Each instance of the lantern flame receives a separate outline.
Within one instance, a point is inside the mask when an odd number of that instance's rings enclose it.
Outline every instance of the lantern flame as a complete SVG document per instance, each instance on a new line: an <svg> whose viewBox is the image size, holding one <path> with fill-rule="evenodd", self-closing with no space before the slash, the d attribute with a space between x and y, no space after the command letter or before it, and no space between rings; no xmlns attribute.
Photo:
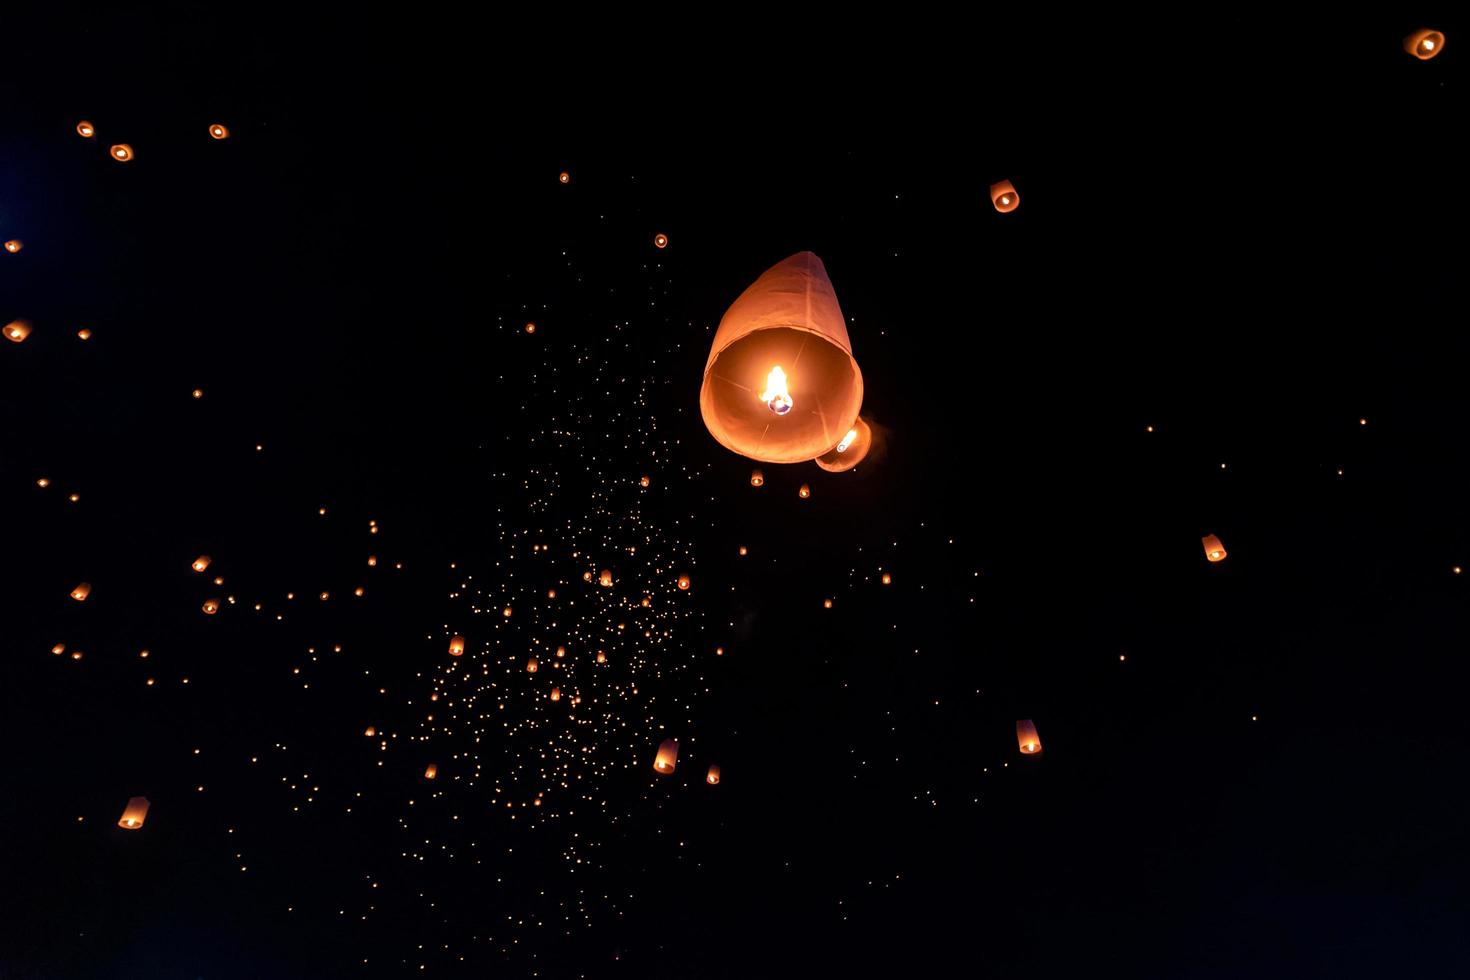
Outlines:
<svg viewBox="0 0 1470 980"><path fill-rule="evenodd" d="M766 389L759 397L765 403L772 412L779 416L787 414L793 407L794 403L787 387L787 377L783 369L778 365L773 367L767 378Z"/></svg>
<svg viewBox="0 0 1470 980"><path fill-rule="evenodd" d="M835 448L837 453L845 453L847 450L857 438L859 433L857 428L851 428Z"/></svg>

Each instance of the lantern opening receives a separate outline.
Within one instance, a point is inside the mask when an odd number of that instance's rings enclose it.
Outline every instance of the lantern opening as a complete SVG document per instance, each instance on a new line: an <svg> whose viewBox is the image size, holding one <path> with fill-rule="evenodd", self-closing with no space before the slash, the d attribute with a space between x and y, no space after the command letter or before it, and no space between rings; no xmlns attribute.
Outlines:
<svg viewBox="0 0 1470 980"><path fill-rule="evenodd" d="M794 403L790 395L787 384L787 378L783 369L777 364L768 374L766 384L766 390L758 397L767 404L768 408L778 416L784 416L794 407Z"/></svg>

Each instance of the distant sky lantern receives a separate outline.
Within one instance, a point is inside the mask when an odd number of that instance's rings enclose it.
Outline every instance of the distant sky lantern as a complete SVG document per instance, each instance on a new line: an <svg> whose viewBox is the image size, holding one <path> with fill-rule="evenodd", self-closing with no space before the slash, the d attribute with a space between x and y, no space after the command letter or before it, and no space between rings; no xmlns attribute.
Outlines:
<svg viewBox="0 0 1470 980"><path fill-rule="evenodd" d="M611 587L613 583L612 573L608 570L604 569L599 573L599 585L603 587Z"/></svg>
<svg viewBox="0 0 1470 980"><path fill-rule="evenodd" d="M367 564L371 567L375 567L377 564L377 557L373 555L369 555L367 560Z"/></svg>
<svg viewBox="0 0 1470 980"><path fill-rule="evenodd" d="M799 499L807 499L812 495L808 484L803 484L799 488L798 493Z"/></svg>
<svg viewBox="0 0 1470 980"><path fill-rule="evenodd" d="M884 572L881 577L881 582L884 586L891 584L892 579L891 574Z"/></svg>
<svg viewBox="0 0 1470 980"><path fill-rule="evenodd" d="M459 635L454 635L449 644L449 654L455 657L462 656L464 651L464 638Z"/></svg>
<svg viewBox="0 0 1470 980"><path fill-rule="evenodd" d="M564 171L559 174L559 182L562 184L568 184L570 180L570 176L568 172Z"/></svg>
<svg viewBox="0 0 1470 980"><path fill-rule="evenodd" d="M1409 36L1403 42L1404 50L1420 60L1428 60L1438 55L1443 49L1445 41L1444 36L1441 32L1428 29L1420 29Z"/></svg>
<svg viewBox="0 0 1470 980"><path fill-rule="evenodd" d="M76 128L76 132L81 136L85 138L92 138L95 134L95 129L92 123L86 120L78 121Z"/></svg>
<svg viewBox="0 0 1470 980"><path fill-rule="evenodd" d="M555 656L558 658L564 658L566 653L565 647L559 645L556 649Z"/></svg>
<svg viewBox="0 0 1470 980"><path fill-rule="evenodd" d="M738 547L738 554L741 556L746 556L748 553L748 547L743 545Z"/></svg>
<svg viewBox="0 0 1470 980"><path fill-rule="evenodd" d="M1022 754L1037 754L1041 752L1041 743L1034 722L1030 720L1017 720L1016 727L1019 749Z"/></svg>
<svg viewBox="0 0 1470 980"><path fill-rule="evenodd" d="M681 590L689 590L691 582L689 575L680 575L677 580L677 587Z"/></svg>
<svg viewBox="0 0 1470 980"><path fill-rule="evenodd" d="M502 609L503 617L508 618L512 617L513 609L509 606L507 606Z"/></svg>
<svg viewBox="0 0 1470 980"><path fill-rule="evenodd" d="M215 599L209 599L204 602L201 608L206 615L212 615L216 614L220 606L219 601Z"/></svg>
<svg viewBox="0 0 1470 980"><path fill-rule="evenodd" d="M548 599L556 599L556 591L554 588L548 590Z"/></svg>
<svg viewBox="0 0 1470 980"><path fill-rule="evenodd" d="M437 775L437 765L431 763L426 768L424 774L424 778L428 780L434 780Z"/></svg>
<svg viewBox="0 0 1470 980"><path fill-rule="evenodd" d="M713 340L700 395L702 417L714 440L732 451L763 462L788 463L809 461L831 450L854 424L862 403L863 381L851 347L843 315L822 261L812 252L801 252L786 259L764 272L726 311Z"/></svg>
<svg viewBox="0 0 1470 980"><path fill-rule="evenodd" d="M368 726L363 734L367 737L374 737L376 734L376 729L372 726Z"/></svg>
<svg viewBox="0 0 1470 980"><path fill-rule="evenodd" d="M16 343L21 343L30 335L32 328L30 322L23 320L14 320L5 327L4 332L6 338Z"/></svg>
<svg viewBox="0 0 1470 980"><path fill-rule="evenodd" d="M857 466L868 454L873 442L873 434L869 423L860 417L833 449L815 460L816 464L822 469L829 472L844 472Z"/></svg>
<svg viewBox="0 0 1470 980"><path fill-rule="evenodd" d="M1211 563L1223 561L1227 554L1218 536L1212 534L1202 537L1202 543L1206 557Z"/></svg>
<svg viewBox="0 0 1470 980"><path fill-rule="evenodd" d="M823 605L825 609L831 609L833 606L833 601L830 597L823 600Z"/></svg>
<svg viewBox="0 0 1470 980"><path fill-rule="evenodd" d="M655 235L654 240L654 244L661 249L666 247L668 243L668 239L666 235L660 233Z"/></svg>
<svg viewBox="0 0 1470 980"><path fill-rule="evenodd" d="M537 658L533 656L527 659L526 669L528 673L537 673L539 666Z"/></svg>
<svg viewBox="0 0 1470 980"><path fill-rule="evenodd" d="M5 241L4 246L6 251L12 253L18 253L23 247L23 242L17 238Z"/></svg>
<svg viewBox="0 0 1470 980"><path fill-rule="evenodd" d="M91 330L87 328L83 328L77 332L77 336L84 341L89 340L93 334Z"/></svg>
<svg viewBox="0 0 1470 980"><path fill-rule="evenodd" d="M762 471L758 469L752 471L750 478L750 483L752 487L761 487L764 483L764 479Z"/></svg>
<svg viewBox="0 0 1470 980"><path fill-rule="evenodd" d="M124 829L135 830L143 826L150 804L148 799L142 796L130 798L121 817L118 822L118 826Z"/></svg>
<svg viewBox="0 0 1470 980"><path fill-rule="evenodd" d="M590 571L585 571L583 574L584 581L591 582L594 574Z"/></svg>
<svg viewBox="0 0 1470 980"><path fill-rule="evenodd" d="M210 556L206 555L199 555L191 564L192 569L196 572L204 572L209 566L211 562Z"/></svg>
<svg viewBox="0 0 1470 980"><path fill-rule="evenodd" d="M228 128L221 124L216 123L210 125L209 130L211 137L217 140L228 138L230 134Z"/></svg>
<svg viewBox="0 0 1470 980"><path fill-rule="evenodd" d="M645 475L640 477L640 486L646 488L650 485L651 481L649 477Z"/></svg>
<svg viewBox="0 0 1470 980"><path fill-rule="evenodd" d="M524 330L528 334L535 334L537 327L534 322L529 322L525 324Z"/></svg>
<svg viewBox="0 0 1470 980"><path fill-rule="evenodd" d="M550 694L550 700L557 703L561 698L561 693L559 687L553 687Z"/></svg>
<svg viewBox="0 0 1470 980"><path fill-rule="evenodd" d="M134 153L133 149L129 144L123 143L113 145L110 149L110 154L113 159L122 162L130 162L134 157Z"/></svg>
<svg viewBox="0 0 1470 980"><path fill-rule="evenodd" d="M65 644L59 643L54 645L51 652L55 655L60 655L64 653L66 648Z"/></svg>
<svg viewBox="0 0 1470 980"><path fill-rule="evenodd" d="M678 749L677 740L669 739L662 742L657 752L654 764L655 770L664 775L670 774L675 770Z"/></svg>
<svg viewBox="0 0 1470 980"><path fill-rule="evenodd" d="M998 212L1005 213L1015 210L1019 204L1019 196L1010 180L1003 180L990 186L990 194L992 202Z"/></svg>
<svg viewBox="0 0 1470 980"><path fill-rule="evenodd" d="M706 779L707 783L711 785L717 785L720 781L720 767L717 765L711 765L708 769Z"/></svg>
<svg viewBox="0 0 1470 980"><path fill-rule="evenodd" d="M605 663L607 658L605 652L601 650L599 650L596 655L596 662L600 664Z"/></svg>
<svg viewBox="0 0 1470 980"><path fill-rule="evenodd" d="M90 584L86 582L82 582L75 587L70 593L70 597L77 601L85 601L89 595L91 590Z"/></svg>

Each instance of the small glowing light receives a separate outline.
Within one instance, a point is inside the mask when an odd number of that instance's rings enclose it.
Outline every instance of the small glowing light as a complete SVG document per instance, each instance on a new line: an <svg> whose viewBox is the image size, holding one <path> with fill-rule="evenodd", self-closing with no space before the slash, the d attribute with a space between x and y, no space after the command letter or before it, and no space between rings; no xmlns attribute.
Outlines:
<svg viewBox="0 0 1470 980"><path fill-rule="evenodd" d="M661 249L666 247L668 243L668 239L666 235L660 233L655 235L654 244Z"/></svg>
<svg viewBox="0 0 1470 980"><path fill-rule="evenodd" d="M206 615L212 615L216 614L219 608L219 601L214 599L209 599L204 602L201 608Z"/></svg>
<svg viewBox="0 0 1470 980"><path fill-rule="evenodd" d="M528 334L534 334L537 328L535 322L529 322L525 324L524 331Z"/></svg>
<svg viewBox="0 0 1470 980"><path fill-rule="evenodd" d="M835 448L836 452L844 454L856 439L859 431L855 428L851 428Z"/></svg>
<svg viewBox="0 0 1470 980"><path fill-rule="evenodd" d="M1435 41L1427 39L1423 42L1422 46L1425 51L1432 51L1435 47Z"/></svg>
<svg viewBox="0 0 1470 980"><path fill-rule="evenodd" d="M45 488L49 486L50 482L48 478L41 477L36 482L38 487Z"/></svg>
<svg viewBox="0 0 1470 980"><path fill-rule="evenodd" d="M891 573L884 573L881 578L881 581L884 586L891 584Z"/></svg>
<svg viewBox="0 0 1470 980"><path fill-rule="evenodd" d="M773 367L768 376L766 384L766 390L758 396L761 400L765 402L770 410L778 416L783 416L791 410L794 403L787 386L787 377L783 369L779 365Z"/></svg>
<svg viewBox="0 0 1470 980"><path fill-rule="evenodd" d="M564 171L559 174L559 182L562 184L568 184L570 180L570 176L568 172Z"/></svg>
<svg viewBox="0 0 1470 980"><path fill-rule="evenodd" d="M85 138L92 138L95 134L95 129L89 121L83 120L76 125L76 130L79 135Z"/></svg>
<svg viewBox="0 0 1470 980"><path fill-rule="evenodd" d="M70 594L71 598L77 601L85 601L90 593L91 587L89 583L83 582L73 589Z"/></svg>
<svg viewBox="0 0 1470 980"><path fill-rule="evenodd" d="M228 129L223 125L216 123L209 126L209 133L216 140L228 138L230 134Z"/></svg>
<svg viewBox="0 0 1470 980"><path fill-rule="evenodd" d="M1360 426L1366 426L1367 422L1366 418L1360 418L1359 423L1360 421Z"/></svg>
<svg viewBox="0 0 1470 980"><path fill-rule="evenodd" d="M22 320L14 320L5 327L4 332L6 338L16 343L21 343L28 337L32 329L31 325L28 321Z"/></svg>
<svg viewBox="0 0 1470 980"><path fill-rule="evenodd" d="M77 336L84 341L89 340L93 335L91 330L87 328L83 328L78 331Z"/></svg>
<svg viewBox="0 0 1470 980"><path fill-rule="evenodd" d="M209 566L212 559L207 555L199 555L191 564L192 569L196 572L204 572Z"/></svg>
<svg viewBox="0 0 1470 980"><path fill-rule="evenodd" d="M763 486L764 482L763 474L761 470L757 469L752 471L750 479L750 483L752 487L759 487Z"/></svg>
<svg viewBox="0 0 1470 980"><path fill-rule="evenodd" d="M6 251L12 253L18 253L23 247L23 241L16 239L15 239L5 241L4 246Z"/></svg>
<svg viewBox="0 0 1470 980"><path fill-rule="evenodd" d="M823 600L823 604L824 608L829 609L833 608L833 600L829 598Z"/></svg>
<svg viewBox="0 0 1470 980"><path fill-rule="evenodd" d="M1452 574L1458 575L1462 573L1462 568L1459 566L1452 567Z"/></svg>
<svg viewBox="0 0 1470 980"><path fill-rule="evenodd" d="M76 650L71 653L71 658L75 661L79 661L83 658L83 654L81 650Z"/></svg>
<svg viewBox="0 0 1470 980"><path fill-rule="evenodd" d="M134 156L134 152L131 146L125 143L120 143L112 146L110 150L111 156L116 160L123 162L127 162L132 160Z"/></svg>
<svg viewBox="0 0 1470 980"><path fill-rule="evenodd" d="M809 486L806 484L802 484L799 489L798 494L799 498L806 499L812 495Z"/></svg>
<svg viewBox="0 0 1470 980"><path fill-rule="evenodd" d="M51 652L55 655L62 655L65 651L65 644L59 643L54 645Z"/></svg>
<svg viewBox="0 0 1470 980"><path fill-rule="evenodd" d="M691 582L689 575L679 575L677 582L677 587L681 590L689 590Z"/></svg>
<svg viewBox="0 0 1470 980"><path fill-rule="evenodd" d="M192 390L191 394L193 398L197 399L201 399L203 394L203 390L197 388Z"/></svg>

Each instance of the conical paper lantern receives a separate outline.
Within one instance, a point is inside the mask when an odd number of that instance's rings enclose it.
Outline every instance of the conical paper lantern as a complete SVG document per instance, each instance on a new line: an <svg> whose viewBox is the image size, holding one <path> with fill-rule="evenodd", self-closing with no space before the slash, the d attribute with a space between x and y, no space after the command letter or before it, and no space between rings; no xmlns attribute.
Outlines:
<svg viewBox="0 0 1470 980"><path fill-rule="evenodd" d="M713 438L730 450L763 462L790 463L812 460L834 448L856 421L863 397L863 378L854 357L841 310L822 261L810 251L793 255L762 274L727 310L717 330L706 367L700 399L703 419Z"/></svg>
<svg viewBox="0 0 1470 980"><path fill-rule="evenodd" d="M668 739L662 742L656 755L654 766L655 770L661 774L670 774L675 770L678 748L677 740Z"/></svg>
<svg viewBox="0 0 1470 980"><path fill-rule="evenodd" d="M1039 754L1041 750L1041 743L1034 722L1030 720L1018 720L1016 726L1019 750L1023 754Z"/></svg>
<svg viewBox="0 0 1470 980"><path fill-rule="evenodd" d="M1223 561L1227 555L1227 553L1218 536L1212 534L1202 537L1202 543L1207 560L1213 563Z"/></svg>
<svg viewBox="0 0 1470 980"><path fill-rule="evenodd" d="M139 829L144 823L151 802L145 797L134 797L129 800L117 826L131 830Z"/></svg>

